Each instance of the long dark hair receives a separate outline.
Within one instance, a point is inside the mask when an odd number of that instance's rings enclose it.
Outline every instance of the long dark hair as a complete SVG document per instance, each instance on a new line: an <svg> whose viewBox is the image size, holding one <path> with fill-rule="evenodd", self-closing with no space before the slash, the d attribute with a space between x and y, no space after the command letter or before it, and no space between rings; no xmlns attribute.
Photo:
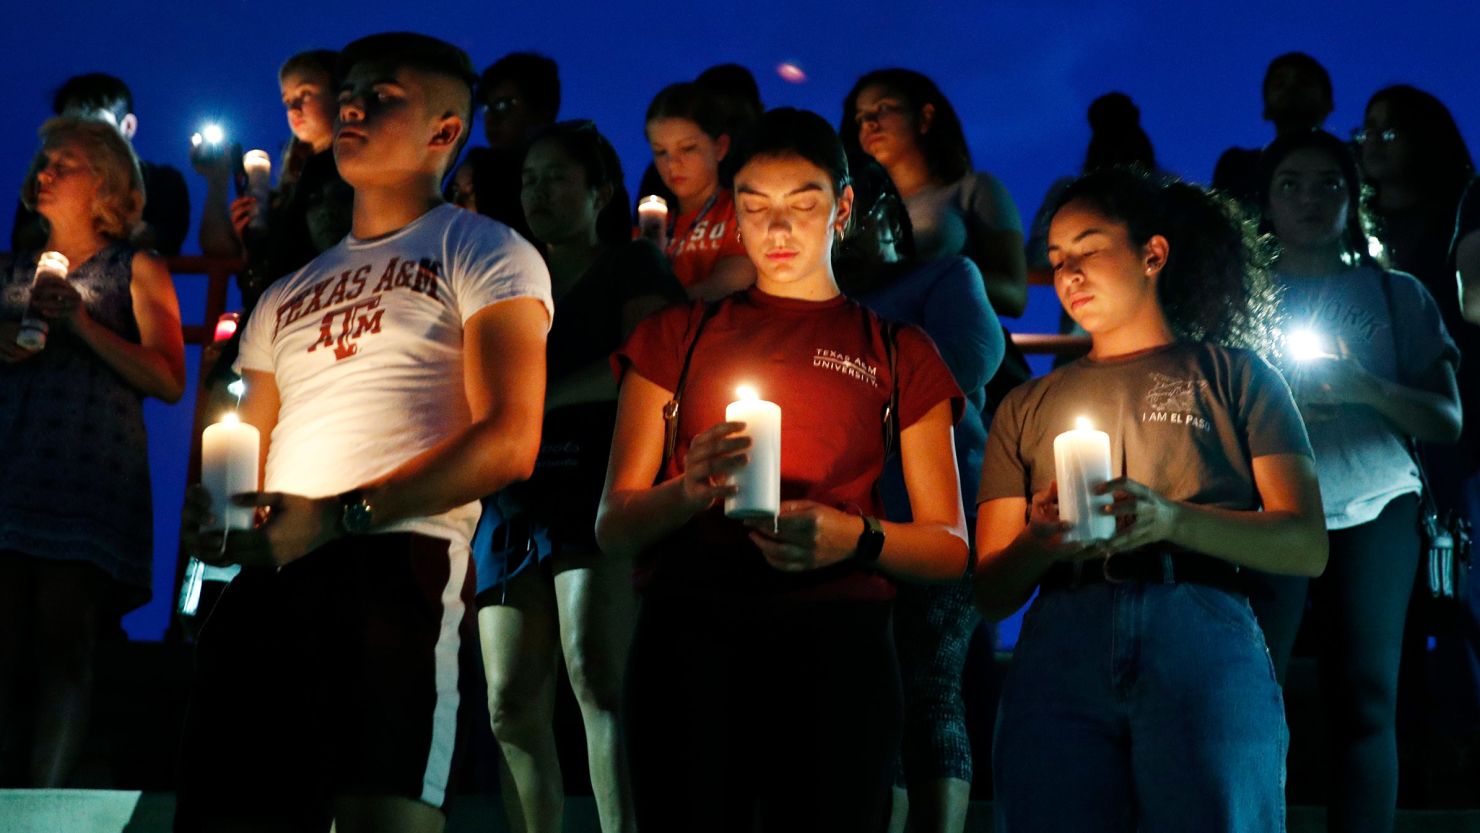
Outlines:
<svg viewBox="0 0 1480 833"><path fill-rule="evenodd" d="M537 131L526 145L526 153L537 144L548 141L557 144L561 150L582 168L589 188L611 187L610 197L596 218L597 239L606 246L620 245L632 239L632 221L629 197L625 187L620 161L612 145L598 130L593 121L580 120L557 123Z"/></svg>
<svg viewBox="0 0 1480 833"><path fill-rule="evenodd" d="M1132 246L1144 246L1154 234L1166 237L1170 250L1157 282L1158 299L1169 326L1179 339L1249 349L1268 355L1278 350L1279 291L1269 275L1269 244L1242 215L1234 201L1178 180L1161 178L1133 168L1116 167L1087 173L1073 182L1055 203L1054 213L1071 203L1084 202L1109 219L1125 225Z"/></svg>
<svg viewBox="0 0 1480 833"><path fill-rule="evenodd" d="M959 116L934 81L919 72L901 68L889 68L872 71L860 77L844 99L842 117L838 130L848 154L863 153L859 140L856 100L863 90L871 86L882 86L903 99L917 122L925 105L933 106L933 117L929 128L918 140L932 178L943 185L954 182L970 173L973 167L970 153Z"/></svg>
<svg viewBox="0 0 1480 833"><path fill-rule="evenodd" d="M1265 214L1259 229L1266 234L1274 234L1274 228L1267 218L1273 180L1276 170L1285 159L1297 151L1311 149L1327 154L1338 166L1344 178L1348 213L1342 240L1348 260L1354 264L1377 265L1370 253L1368 238L1373 231L1364 202L1364 187L1361 181L1355 159L1348 144L1325 130L1286 132L1279 136L1262 150L1259 161L1259 189L1260 205Z"/></svg>
<svg viewBox="0 0 1480 833"><path fill-rule="evenodd" d="M1409 85L1400 84L1387 87L1374 94L1364 110L1364 114L1379 102L1386 103L1391 117L1392 128L1405 134L1409 138L1413 151L1411 155L1412 177L1426 206L1437 215L1452 214L1461 195L1474 173L1474 162L1450 110L1433 95ZM1381 184L1373 182L1375 193L1380 198Z"/></svg>

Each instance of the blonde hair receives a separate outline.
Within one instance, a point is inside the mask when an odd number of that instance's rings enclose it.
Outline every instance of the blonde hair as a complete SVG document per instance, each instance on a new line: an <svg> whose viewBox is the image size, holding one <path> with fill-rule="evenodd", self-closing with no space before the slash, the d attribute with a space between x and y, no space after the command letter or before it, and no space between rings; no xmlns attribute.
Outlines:
<svg viewBox="0 0 1480 833"><path fill-rule="evenodd" d="M105 121L74 116L59 116L47 120L38 131L42 147L33 160L22 187L22 202L34 211L38 187L38 176L47 163L45 151L67 144L74 145L100 180L91 213L95 230L107 238L128 239L140 223L145 200L142 172L138 160L129 141L112 125Z"/></svg>

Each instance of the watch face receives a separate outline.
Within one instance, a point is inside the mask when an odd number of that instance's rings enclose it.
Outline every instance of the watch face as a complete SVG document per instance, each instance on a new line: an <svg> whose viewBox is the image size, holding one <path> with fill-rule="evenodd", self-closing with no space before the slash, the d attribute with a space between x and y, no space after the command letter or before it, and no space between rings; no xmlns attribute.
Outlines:
<svg viewBox="0 0 1480 833"><path fill-rule="evenodd" d="M372 512L368 503L362 500L345 506L343 511L342 520L343 525L347 531L353 534L364 532L369 529L372 519Z"/></svg>

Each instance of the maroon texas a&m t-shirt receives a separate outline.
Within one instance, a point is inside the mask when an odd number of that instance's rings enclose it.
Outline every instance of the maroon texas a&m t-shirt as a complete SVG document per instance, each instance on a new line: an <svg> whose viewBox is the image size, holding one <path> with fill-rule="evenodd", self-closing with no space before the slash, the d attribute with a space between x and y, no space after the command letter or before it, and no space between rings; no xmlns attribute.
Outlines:
<svg viewBox="0 0 1480 833"><path fill-rule="evenodd" d="M883 514L876 486L884 464L883 416L893 388L882 322L872 313L842 295L822 302L775 297L754 288L724 298L700 332L683 391L675 455L660 478L665 480L681 473L684 454L694 436L722 421L739 385L748 385L781 408L781 500L811 500L855 513ZM784 573L769 567L740 522L726 519L717 505L692 519L639 560L638 585L647 595L756 596L790 600L889 599L894 593L889 580L868 566L847 562L804 573ZM684 357L703 317L702 303L665 309L644 321L612 359L619 375L632 370L670 392L676 388ZM942 401L952 401L953 418L959 416L964 398L929 337L918 328L900 326L896 336L900 430L909 427Z"/></svg>

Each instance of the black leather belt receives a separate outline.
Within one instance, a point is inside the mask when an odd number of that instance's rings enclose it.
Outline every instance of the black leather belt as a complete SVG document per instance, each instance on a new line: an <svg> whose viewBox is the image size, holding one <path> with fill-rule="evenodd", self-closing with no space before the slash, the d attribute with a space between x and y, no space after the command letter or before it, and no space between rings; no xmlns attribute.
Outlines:
<svg viewBox="0 0 1480 833"><path fill-rule="evenodd" d="M1206 585L1245 595L1249 592L1238 566L1223 560L1195 553L1184 552L1137 550L1113 555L1109 559L1055 563L1044 574L1040 582L1041 591L1072 589L1093 584L1132 582L1153 583L1173 583L1188 582Z"/></svg>

